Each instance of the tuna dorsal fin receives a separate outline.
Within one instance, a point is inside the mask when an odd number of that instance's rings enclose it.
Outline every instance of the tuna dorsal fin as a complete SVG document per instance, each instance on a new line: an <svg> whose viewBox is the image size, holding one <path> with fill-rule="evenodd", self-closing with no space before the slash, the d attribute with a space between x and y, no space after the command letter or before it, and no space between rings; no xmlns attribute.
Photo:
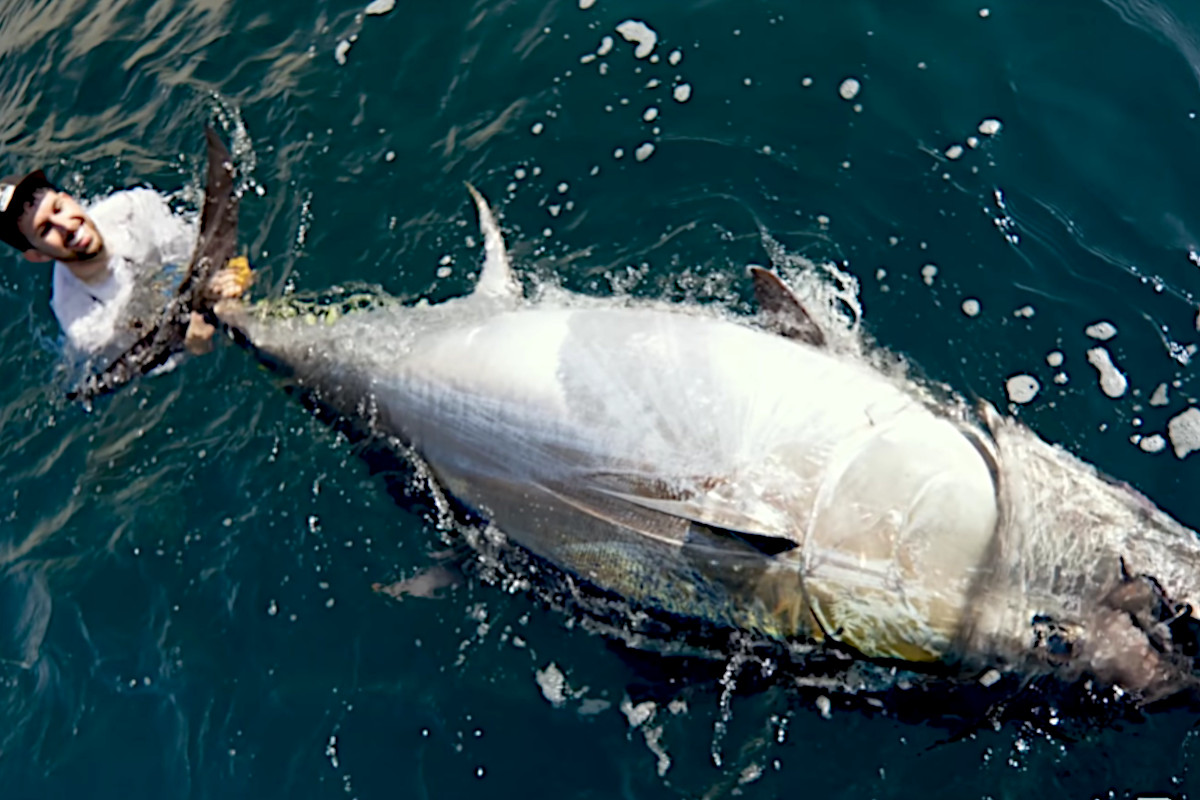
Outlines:
<svg viewBox="0 0 1200 800"><path fill-rule="evenodd" d="M518 284L512 271L511 262L506 250L502 234L486 200L474 186L467 182L466 186L475 203L484 240L485 257L479 280L473 294L489 297L515 297L518 292Z"/></svg>
<svg viewBox="0 0 1200 800"><path fill-rule="evenodd" d="M773 329L784 337L801 341L817 347L825 346L826 340L825 334L808 313L800 301L779 276L769 270L753 265L748 268L752 278L757 301L770 322Z"/></svg>

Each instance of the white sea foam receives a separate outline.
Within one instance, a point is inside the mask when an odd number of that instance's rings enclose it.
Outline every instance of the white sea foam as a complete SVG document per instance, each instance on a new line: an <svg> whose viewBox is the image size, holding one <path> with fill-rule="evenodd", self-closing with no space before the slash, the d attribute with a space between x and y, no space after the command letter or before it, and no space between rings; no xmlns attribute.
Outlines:
<svg viewBox="0 0 1200 800"><path fill-rule="evenodd" d="M1128 387L1127 377L1113 363L1110 353L1104 348L1098 347L1088 350L1087 359L1098 371L1101 390L1109 397L1116 398L1124 395Z"/></svg>
<svg viewBox="0 0 1200 800"><path fill-rule="evenodd" d="M630 19L622 22L616 26L616 31L627 41L636 43L635 58L642 59L648 57L653 51L657 43L658 38L657 33L644 22Z"/></svg>
<svg viewBox="0 0 1200 800"><path fill-rule="evenodd" d="M1116 327L1111 322L1105 321L1099 321L1088 326L1085 330L1086 335L1098 341L1106 341L1114 337L1118 332Z"/></svg>
<svg viewBox="0 0 1200 800"><path fill-rule="evenodd" d="M561 707L569 697L570 689L562 672L555 663L551 662L542 670L535 670L535 679L546 700L556 707Z"/></svg>
<svg viewBox="0 0 1200 800"><path fill-rule="evenodd" d="M1031 402L1036 396L1040 389L1040 385L1036 378L1027 374L1018 374L1010 377L1006 382L1006 391L1011 402L1018 404L1025 404Z"/></svg>
<svg viewBox="0 0 1200 800"><path fill-rule="evenodd" d="M1144 451L1150 453L1156 453L1162 451L1166 445L1166 441L1162 435L1158 434L1154 434L1149 436L1144 437L1138 442L1138 446Z"/></svg>
<svg viewBox="0 0 1200 800"><path fill-rule="evenodd" d="M393 10L395 5L395 0L374 0L366 6L365 11L366 15L381 15L386 14Z"/></svg>
<svg viewBox="0 0 1200 800"><path fill-rule="evenodd" d="M1190 407L1170 420L1168 424L1168 436L1172 444L1176 456L1181 459L1193 452L1200 449L1200 411L1194 407Z"/></svg>
<svg viewBox="0 0 1200 800"><path fill-rule="evenodd" d="M652 718L656 709L656 705L653 701L647 700L634 706L631 701L627 696L621 700L620 709L625 716L630 727L637 727L643 724Z"/></svg>
<svg viewBox="0 0 1200 800"><path fill-rule="evenodd" d="M979 124L978 129L979 133L990 136L998 133L1002 129L1002 124L1000 120L993 118L989 118L984 120Z"/></svg>

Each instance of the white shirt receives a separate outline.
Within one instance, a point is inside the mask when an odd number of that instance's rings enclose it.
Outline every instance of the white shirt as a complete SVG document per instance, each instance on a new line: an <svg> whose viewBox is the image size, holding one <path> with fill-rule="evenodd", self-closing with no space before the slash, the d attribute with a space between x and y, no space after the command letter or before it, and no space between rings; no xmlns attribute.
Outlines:
<svg viewBox="0 0 1200 800"><path fill-rule="evenodd" d="M131 326L135 318L149 324L172 296L190 260L199 233L196 222L174 214L162 196L150 189L136 188L116 192L87 206L86 210L103 238L109 258L109 273L104 280L94 284L81 281L61 262L55 262L51 307L66 337L68 348L87 357L117 354L135 341L140 334Z"/></svg>

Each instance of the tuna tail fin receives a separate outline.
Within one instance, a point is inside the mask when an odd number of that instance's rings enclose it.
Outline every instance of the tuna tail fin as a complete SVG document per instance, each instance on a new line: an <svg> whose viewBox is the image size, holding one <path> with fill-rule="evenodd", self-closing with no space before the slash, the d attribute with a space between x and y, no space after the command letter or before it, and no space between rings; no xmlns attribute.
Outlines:
<svg viewBox="0 0 1200 800"><path fill-rule="evenodd" d="M519 286L514 275L501 231L486 200L476 188L468 182L466 186L474 201L478 213L480 228L484 238L485 257L479 280L474 291L475 295L498 298L514 297L518 295Z"/></svg>
<svg viewBox="0 0 1200 800"><path fill-rule="evenodd" d="M748 268L752 278L757 301L768 319L772 330L787 338L802 341L816 347L823 347L826 343L826 336L804 307L799 299L777 274L764 268L752 265Z"/></svg>

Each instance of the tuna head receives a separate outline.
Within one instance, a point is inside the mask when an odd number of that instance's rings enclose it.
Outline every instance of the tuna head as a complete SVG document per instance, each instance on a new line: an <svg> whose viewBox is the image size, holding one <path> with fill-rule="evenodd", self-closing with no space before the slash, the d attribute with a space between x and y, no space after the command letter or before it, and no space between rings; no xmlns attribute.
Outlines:
<svg viewBox="0 0 1200 800"><path fill-rule="evenodd" d="M1200 543L1195 532L1183 526L1127 485L1112 480L1058 447L1047 444L1023 426L992 411L985 414L994 436L1000 467L1001 523L995 545L993 567L976 596L965 651L1025 669L1053 671L1070 680L1089 676L1132 693L1142 702L1151 702L1198 685L1195 662L1200 601Z"/></svg>

